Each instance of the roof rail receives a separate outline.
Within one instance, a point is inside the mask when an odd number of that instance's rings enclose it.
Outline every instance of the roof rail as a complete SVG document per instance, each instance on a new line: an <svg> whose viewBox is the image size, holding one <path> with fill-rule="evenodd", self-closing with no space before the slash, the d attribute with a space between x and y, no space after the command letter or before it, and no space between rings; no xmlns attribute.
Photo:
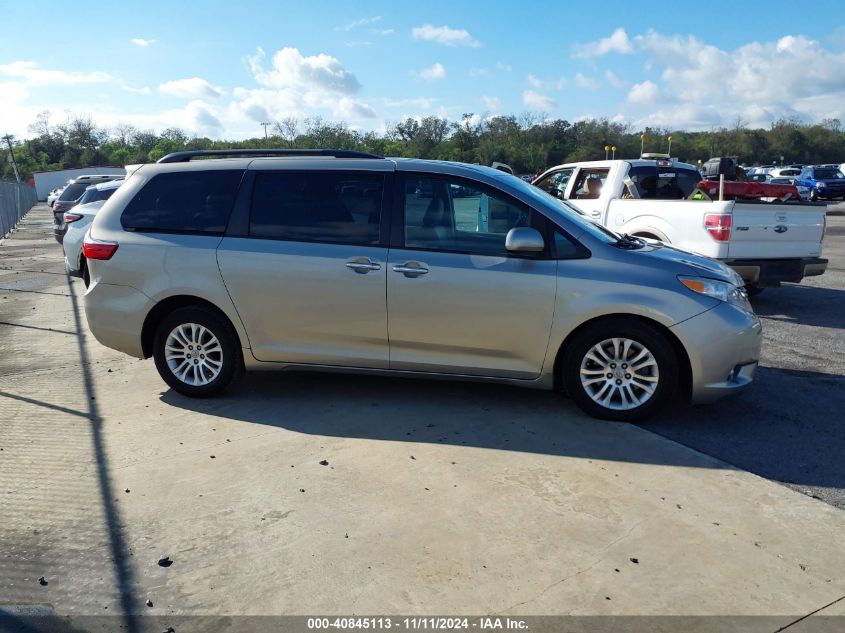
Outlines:
<svg viewBox="0 0 845 633"><path fill-rule="evenodd" d="M195 150L170 153L157 161L159 163L167 163L188 162L195 158L204 157L245 156L299 156L303 157L314 156L325 156L337 158L354 158L383 159L383 156L361 151L333 149L229 149L225 150Z"/></svg>

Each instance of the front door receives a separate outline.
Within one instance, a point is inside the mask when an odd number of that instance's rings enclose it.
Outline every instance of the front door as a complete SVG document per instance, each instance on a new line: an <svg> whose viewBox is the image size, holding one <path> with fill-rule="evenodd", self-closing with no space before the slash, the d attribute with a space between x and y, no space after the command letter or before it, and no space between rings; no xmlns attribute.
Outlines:
<svg viewBox="0 0 845 633"><path fill-rule="evenodd" d="M505 249L505 236L511 228L542 222L528 207L498 191L470 180L444 176L406 174L397 184L403 192L404 226L399 226L400 248L391 248L387 271L387 288L391 369L533 379L540 375L547 348L554 311L557 262L542 255L536 257L512 256Z"/></svg>

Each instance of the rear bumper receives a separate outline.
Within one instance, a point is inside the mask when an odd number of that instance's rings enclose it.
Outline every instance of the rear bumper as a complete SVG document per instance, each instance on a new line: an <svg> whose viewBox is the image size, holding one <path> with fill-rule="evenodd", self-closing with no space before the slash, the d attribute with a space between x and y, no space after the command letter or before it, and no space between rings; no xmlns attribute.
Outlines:
<svg viewBox="0 0 845 633"><path fill-rule="evenodd" d="M749 284L776 285L782 282L800 282L804 277L822 275L827 268L828 260L816 257L807 258L782 259L760 260L723 260L724 263L732 268Z"/></svg>
<svg viewBox="0 0 845 633"><path fill-rule="evenodd" d="M84 295L84 307L90 330L96 339L103 345L138 358L144 358L141 337L144 320L154 304L151 299L139 291L131 287L93 282Z"/></svg>
<svg viewBox="0 0 845 633"><path fill-rule="evenodd" d="M53 233L56 240L60 243L62 243L66 232L66 226L63 221L63 212L58 214L54 213Z"/></svg>
<svg viewBox="0 0 845 633"><path fill-rule="evenodd" d="M762 326L757 316L724 303L708 311L672 327L673 331L684 346L690 361L691 377L691 401L696 404L710 402L747 388L753 380L760 356L762 337Z"/></svg>

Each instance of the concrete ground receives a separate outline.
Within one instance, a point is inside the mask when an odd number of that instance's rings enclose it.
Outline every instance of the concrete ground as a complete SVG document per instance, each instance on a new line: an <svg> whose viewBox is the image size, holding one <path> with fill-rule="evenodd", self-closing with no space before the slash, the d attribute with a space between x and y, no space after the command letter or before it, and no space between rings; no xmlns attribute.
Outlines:
<svg viewBox="0 0 845 633"><path fill-rule="evenodd" d="M836 505L843 485L842 363L845 218L833 217L826 244L832 269L822 278L764 293L756 304L765 321L765 352L758 382L750 392L708 408L670 410L646 428L594 421L561 395L488 385L310 374L251 374L224 398L191 401L168 390L149 361L134 360L100 346L88 332L81 306L82 283L64 276L60 246L51 238L49 209L42 205L32 210L15 234L0 246L0 609L13 614L32 608L74 617L113 614L126 630L143 629L144 616L301 614L766 615L764 630L805 630L815 617L842 614L845 603L845 516L841 509L802 493L807 489ZM168 568L157 565L162 554L174 561Z"/></svg>

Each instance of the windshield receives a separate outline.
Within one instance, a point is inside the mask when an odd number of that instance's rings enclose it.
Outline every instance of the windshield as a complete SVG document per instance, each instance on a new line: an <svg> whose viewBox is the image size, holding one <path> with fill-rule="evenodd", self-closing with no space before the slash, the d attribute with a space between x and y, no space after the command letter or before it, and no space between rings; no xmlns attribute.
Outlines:
<svg viewBox="0 0 845 633"><path fill-rule="evenodd" d="M75 183L67 186L59 197L59 201L65 202L79 199L89 185L88 183Z"/></svg>
<svg viewBox="0 0 845 633"><path fill-rule="evenodd" d="M817 179L841 179L845 178L845 176L837 169L829 168L831 169L816 169L814 177Z"/></svg>
<svg viewBox="0 0 845 633"><path fill-rule="evenodd" d="M514 177L509 183L541 204L544 209L551 211L574 223L597 239L610 243L616 242L621 236L591 220L579 209L567 201L561 200L537 187Z"/></svg>

